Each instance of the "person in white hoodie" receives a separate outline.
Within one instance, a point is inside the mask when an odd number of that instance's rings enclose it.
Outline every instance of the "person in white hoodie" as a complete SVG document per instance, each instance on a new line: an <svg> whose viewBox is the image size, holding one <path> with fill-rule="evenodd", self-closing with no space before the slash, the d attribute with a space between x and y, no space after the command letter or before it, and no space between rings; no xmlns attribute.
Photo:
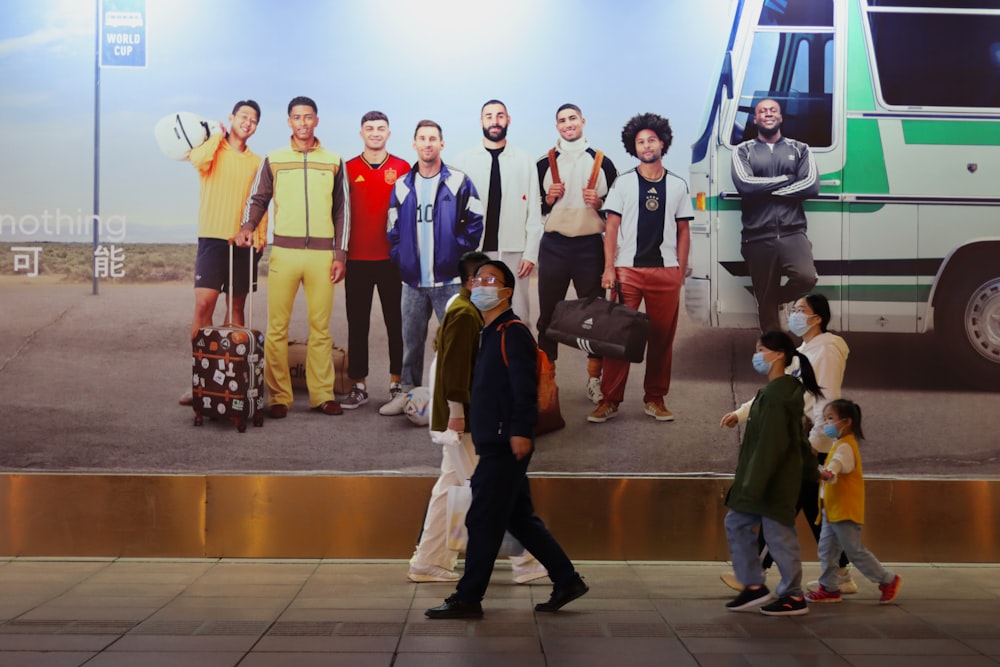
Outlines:
<svg viewBox="0 0 1000 667"><path fill-rule="evenodd" d="M795 301L789 319L789 330L804 341L797 349L808 358L815 372L817 381L823 392L823 398L817 399L807 392L805 397L804 414L809 429L808 438L821 466L835 441L823 434L823 410L830 401L841 398L843 380L849 348L844 338L828 331L831 314L829 302L822 294L810 293ZM820 527L815 521L819 513L817 483L803 483L799 504L818 542ZM857 587L851 576L848 558L842 552L839 565L840 589L841 593L856 593ZM733 427L746 421L753 399L722 417L721 426ZM761 549L762 568L768 569L772 562L762 538L759 542ZM726 584L738 590L741 586L730 572L720 576ZM809 581L806 587L810 592L818 589L818 581ZM793 375L797 373L797 365L788 369Z"/></svg>

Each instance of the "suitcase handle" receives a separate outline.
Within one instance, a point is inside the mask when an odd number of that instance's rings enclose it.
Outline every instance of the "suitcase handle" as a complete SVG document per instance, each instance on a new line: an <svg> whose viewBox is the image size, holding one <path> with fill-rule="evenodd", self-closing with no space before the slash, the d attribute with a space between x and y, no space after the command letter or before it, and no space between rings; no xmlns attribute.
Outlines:
<svg viewBox="0 0 1000 667"><path fill-rule="evenodd" d="M228 325L232 327L233 311L233 295L234 287L233 283L234 273L234 258L235 238L229 238L229 268L227 298L227 310L229 318ZM253 291L254 248L252 244L247 248L249 253L248 292L248 297L249 305L248 316L245 322L245 328L252 329L253 311Z"/></svg>

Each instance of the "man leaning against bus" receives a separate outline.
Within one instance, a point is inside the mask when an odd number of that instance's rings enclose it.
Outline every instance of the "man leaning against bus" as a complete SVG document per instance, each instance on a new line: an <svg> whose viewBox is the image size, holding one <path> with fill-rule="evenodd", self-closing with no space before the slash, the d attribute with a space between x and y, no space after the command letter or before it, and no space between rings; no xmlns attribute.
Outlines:
<svg viewBox="0 0 1000 667"><path fill-rule="evenodd" d="M755 122L759 136L739 144L733 154L732 177L736 188L742 198L742 236L741 253L747 264L757 304L759 325L762 332L780 329L779 308L810 291L817 281L811 246L806 234L807 224L802 201L819 193L818 171L808 146L802 142L781 136L782 117L779 103L772 99L764 99L755 106ZM781 285L782 276L787 276L787 283Z"/></svg>

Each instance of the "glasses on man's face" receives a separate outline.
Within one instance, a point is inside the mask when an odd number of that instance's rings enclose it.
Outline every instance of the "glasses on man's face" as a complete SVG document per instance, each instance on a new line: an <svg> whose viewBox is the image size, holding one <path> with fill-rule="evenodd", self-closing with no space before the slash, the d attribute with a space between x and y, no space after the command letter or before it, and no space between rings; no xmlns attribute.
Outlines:
<svg viewBox="0 0 1000 667"><path fill-rule="evenodd" d="M474 286L493 286L502 287L506 286L502 283L502 278L491 275L486 275L484 276L477 276L473 279L472 284Z"/></svg>

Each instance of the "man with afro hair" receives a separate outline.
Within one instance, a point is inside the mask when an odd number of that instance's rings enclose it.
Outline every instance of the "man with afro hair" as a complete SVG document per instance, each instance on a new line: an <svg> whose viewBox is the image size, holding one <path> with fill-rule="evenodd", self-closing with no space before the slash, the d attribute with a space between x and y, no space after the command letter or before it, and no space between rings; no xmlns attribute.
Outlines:
<svg viewBox="0 0 1000 667"><path fill-rule="evenodd" d="M674 417L664 402L670 383L673 342L678 324L680 292L687 266L690 243L689 222L694 217L686 181L665 169L662 161L672 142L672 133L668 119L653 113L634 115L623 128L622 141L627 152L639 160L639 165L616 179L605 201L606 228L604 241L605 261L602 283L604 289L620 288L625 304L637 309L643 301L650 321L644 382L644 412L658 421L673 421ZM630 363L623 360L605 359L601 390L604 397L587 419L594 423L602 423L616 416L625 391Z"/></svg>

